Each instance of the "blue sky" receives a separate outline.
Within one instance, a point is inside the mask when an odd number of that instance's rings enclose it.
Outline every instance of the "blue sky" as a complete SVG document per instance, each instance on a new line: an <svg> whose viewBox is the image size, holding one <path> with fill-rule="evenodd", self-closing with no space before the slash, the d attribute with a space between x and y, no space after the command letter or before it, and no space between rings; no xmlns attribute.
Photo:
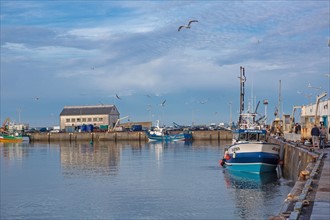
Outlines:
<svg viewBox="0 0 330 220"><path fill-rule="evenodd" d="M1 121L8 117L13 121L27 123L31 126L50 126L59 124L59 115L64 106L81 105L115 104L120 112L120 117L129 116L131 121L155 121L159 119L164 124L170 125L174 122L187 125L217 123L230 121L230 111L234 122L238 119L239 103L239 81L240 65L246 69L246 110L249 102L252 110L258 101L268 100L267 113L269 122L274 118L273 112L279 103L279 83L281 79L281 110L286 114L290 114L294 105L304 105L315 100L316 95L324 91L329 91L329 8L329 1L178 1L13 1L1 0ZM186 25L190 19L196 19L199 23L193 23L190 29L177 30L180 25ZM265 107L261 104L258 110L259 114L264 114ZM159 105L166 99L165 106ZM116 98L117 93L121 99Z"/></svg>

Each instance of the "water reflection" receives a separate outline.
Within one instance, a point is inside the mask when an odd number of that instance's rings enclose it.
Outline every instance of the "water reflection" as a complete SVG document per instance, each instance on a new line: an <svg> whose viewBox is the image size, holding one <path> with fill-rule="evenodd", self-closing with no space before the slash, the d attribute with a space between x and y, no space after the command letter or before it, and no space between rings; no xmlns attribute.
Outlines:
<svg viewBox="0 0 330 220"><path fill-rule="evenodd" d="M258 174L243 172L234 171L228 170L224 170L225 179L227 187L229 187L243 189L247 188L248 189L256 189L261 187L269 183L273 183L277 181L277 173L275 172L266 173Z"/></svg>
<svg viewBox="0 0 330 220"><path fill-rule="evenodd" d="M78 143L74 144L62 143L60 145L60 157L63 175L68 177L73 176L80 175L84 176L99 175L117 175L119 170L120 154L120 148L125 146L123 146L114 142L108 143L98 143L94 144Z"/></svg>
<svg viewBox="0 0 330 220"><path fill-rule="evenodd" d="M0 143L0 153L4 159L5 160L7 161L12 160L21 160L29 155L29 150L25 148L24 149L24 145L29 145L25 143Z"/></svg>
<svg viewBox="0 0 330 220"><path fill-rule="evenodd" d="M0 145L0 186L1 203L0 214L3 219L17 219L21 218L32 219L265 219L279 210L282 201L291 189L285 185L270 181L273 177L268 178L252 176L246 176L240 173L222 173L217 161L222 157L224 145L207 142L200 142L186 143L182 142L170 143L143 143L131 142L98 142L93 144L85 143L60 143L52 144L46 143L14 144Z"/></svg>
<svg viewBox="0 0 330 220"><path fill-rule="evenodd" d="M273 195L277 193L278 189L278 181L276 172L269 173L257 174L242 172L224 170L224 178L226 185L227 189L231 190L233 194L233 199L236 204L236 213L240 218L245 219L262 219L264 215L264 210L267 210L267 203L270 199L270 194Z"/></svg>

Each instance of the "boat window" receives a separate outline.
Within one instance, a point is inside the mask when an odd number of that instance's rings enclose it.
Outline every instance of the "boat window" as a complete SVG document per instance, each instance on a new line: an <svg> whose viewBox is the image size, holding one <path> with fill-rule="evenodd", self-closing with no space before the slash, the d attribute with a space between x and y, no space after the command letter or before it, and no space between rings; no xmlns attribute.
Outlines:
<svg viewBox="0 0 330 220"><path fill-rule="evenodd" d="M257 140L257 134L253 133L254 134L249 134L249 140L253 140L251 141L256 140Z"/></svg>
<svg viewBox="0 0 330 220"><path fill-rule="evenodd" d="M247 140L247 134L245 133L240 133L239 136L239 140Z"/></svg>
<svg viewBox="0 0 330 220"><path fill-rule="evenodd" d="M259 141L266 141L266 134L259 134Z"/></svg>

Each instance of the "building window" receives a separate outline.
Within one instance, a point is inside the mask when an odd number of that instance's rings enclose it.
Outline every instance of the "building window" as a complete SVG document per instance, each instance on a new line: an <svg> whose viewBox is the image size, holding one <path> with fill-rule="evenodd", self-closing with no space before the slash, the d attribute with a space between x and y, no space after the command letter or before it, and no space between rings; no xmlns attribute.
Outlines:
<svg viewBox="0 0 330 220"><path fill-rule="evenodd" d="M88 122L91 122L92 120L92 118L88 118Z"/></svg>
<svg viewBox="0 0 330 220"><path fill-rule="evenodd" d="M86 118L82 118L82 122L86 122Z"/></svg>
<svg viewBox="0 0 330 220"><path fill-rule="evenodd" d="M93 118L93 121L96 122L97 120L97 118Z"/></svg>
<svg viewBox="0 0 330 220"><path fill-rule="evenodd" d="M69 123L70 121L70 119L68 117L66 120L66 123Z"/></svg>
<svg viewBox="0 0 330 220"><path fill-rule="evenodd" d="M75 118L73 118L72 117L71 122L75 122Z"/></svg>
<svg viewBox="0 0 330 220"><path fill-rule="evenodd" d="M310 123L314 123L315 119L314 121L314 117L310 117L309 120Z"/></svg>
<svg viewBox="0 0 330 220"><path fill-rule="evenodd" d="M99 121L102 122L103 120L103 118L99 118Z"/></svg>

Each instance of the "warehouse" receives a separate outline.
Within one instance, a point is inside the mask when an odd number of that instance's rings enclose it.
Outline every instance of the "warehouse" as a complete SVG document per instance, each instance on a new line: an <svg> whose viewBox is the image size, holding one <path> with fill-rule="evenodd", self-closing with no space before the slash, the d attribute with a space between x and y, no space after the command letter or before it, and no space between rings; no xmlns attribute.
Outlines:
<svg viewBox="0 0 330 220"><path fill-rule="evenodd" d="M91 125L97 128L110 128L114 126L119 118L120 114L115 105L97 105L95 106L65 106L60 114L60 129L64 130L68 130L79 127L85 125Z"/></svg>

